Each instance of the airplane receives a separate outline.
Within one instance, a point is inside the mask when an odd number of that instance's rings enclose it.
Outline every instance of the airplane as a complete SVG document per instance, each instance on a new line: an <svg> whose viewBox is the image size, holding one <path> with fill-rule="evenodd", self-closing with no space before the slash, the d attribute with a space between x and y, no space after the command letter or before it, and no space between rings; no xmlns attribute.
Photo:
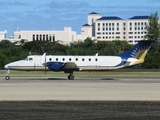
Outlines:
<svg viewBox="0 0 160 120"><path fill-rule="evenodd" d="M114 70L122 68L124 68L132 66L141 65L144 61L146 55L152 44L153 43L156 41L152 40L141 40L143 41L138 41L138 42L134 47L134 48L126 52L112 56L98 56L98 52L95 56L83 56L71 55L73 56L65 55L46 55L46 53L45 53L42 55L28 55L26 59L13 62L10 63L5 65L5 69L7 69L7 73L5 77L6 81L10 79L9 72L10 70L35 71L52 71L56 72L60 71L64 71L65 73L69 73L68 79L70 80L74 80L74 77L73 72L76 71L105 71Z"/></svg>

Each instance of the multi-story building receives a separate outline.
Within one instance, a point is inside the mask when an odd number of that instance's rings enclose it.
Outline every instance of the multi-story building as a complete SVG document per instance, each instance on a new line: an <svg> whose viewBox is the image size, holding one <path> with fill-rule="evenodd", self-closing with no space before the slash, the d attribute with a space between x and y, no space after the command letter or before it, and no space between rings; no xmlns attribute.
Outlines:
<svg viewBox="0 0 160 120"><path fill-rule="evenodd" d="M133 44L137 43L135 41L139 40L143 40L145 35L146 35L147 31L146 32L146 27L148 23L149 16L135 16L126 20L123 19L116 16L114 16L104 17L97 13L93 12L93 13L88 14L88 23L82 26L81 31L81 35L84 36L88 36L92 38L98 40L96 41L103 40L107 41L120 40L126 40L130 43Z"/></svg>
<svg viewBox="0 0 160 120"><path fill-rule="evenodd" d="M32 30L24 31L15 31L14 34L14 38L17 39L25 39L29 41L27 42L31 41L35 41L33 40L40 41L52 41L50 42L56 41L61 42L63 44L67 44L69 43L77 40L76 36L76 32L74 31L72 31L70 27L66 27L65 26L64 31L40 31L41 30L37 31L30 31Z"/></svg>

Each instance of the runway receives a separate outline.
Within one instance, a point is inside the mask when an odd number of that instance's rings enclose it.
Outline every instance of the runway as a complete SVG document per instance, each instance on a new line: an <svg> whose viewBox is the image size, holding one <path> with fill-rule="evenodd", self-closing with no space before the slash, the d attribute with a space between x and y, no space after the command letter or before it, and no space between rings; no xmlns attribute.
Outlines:
<svg viewBox="0 0 160 120"><path fill-rule="evenodd" d="M3 101L7 100L8 101L34 101L47 100L70 101L159 101L160 99L160 77L118 77L111 76L107 77L76 77L75 80L69 80L65 77L31 77L13 77L8 81L7 81L2 77L0 77L0 100Z"/></svg>

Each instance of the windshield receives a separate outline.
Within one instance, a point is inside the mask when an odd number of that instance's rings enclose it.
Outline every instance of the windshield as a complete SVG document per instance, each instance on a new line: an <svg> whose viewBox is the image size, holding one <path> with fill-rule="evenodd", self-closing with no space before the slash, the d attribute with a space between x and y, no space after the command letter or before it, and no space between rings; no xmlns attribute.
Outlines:
<svg viewBox="0 0 160 120"><path fill-rule="evenodd" d="M28 57L24 59L24 61L28 61Z"/></svg>

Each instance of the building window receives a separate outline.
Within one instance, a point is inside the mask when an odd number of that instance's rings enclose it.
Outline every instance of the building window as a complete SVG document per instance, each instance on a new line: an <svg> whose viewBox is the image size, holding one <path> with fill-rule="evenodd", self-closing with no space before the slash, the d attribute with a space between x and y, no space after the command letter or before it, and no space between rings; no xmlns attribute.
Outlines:
<svg viewBox="0 0 160 120"><path fill-rule="evenodd" d="M132 26L132 23L130 23L130 26Z"/></svg>
<svg viewBox="0 0 160 120"><path fill-rule="evenodd" d="M119 31L119 27L117 27L117 31Z"/></svg>
<svg viewBox="0 0 160 120"><path fill-rule="evenodd" d="M94 23L94 19L92 19L92 25Z"/></svg>
<svg viewBox="0 0 160 120"><path fill-rule="evenodd" d="M38 38L38 35L36 35L36 40L40 40Z"/></svg>
<svg viewBox="0 0 160 120"><path fill-rule="evenodd" d="M34 38L32 38L34 42L35 38L35 35L31 36Z"/></svg>
<svg viewBox="0 0 160 120"><path fill-rule="evenodd" d="M43 35L43 41L45 41L45 35Z"/></svg>
<svg viewBox="0 0 160 120"><path fill-rule="evenodd" d="M49 37L49 41L53 41L52 40L51 34Z"/></svg>
<svg viewBox="0 0 160 120"><path fill-rule="evenodd" d="M135 26L137 26L137 23L135 23Z"/></svg>
<svg viewBox="0 0 160 120"><path fill-rule="evenodd" d="M46 35L46 39L48 42L48 35Z"/></svg>
<svg viewBox="0 0 160 120"><path fill-rule="evenodd" d="M120 39L120 36L116 36L116 39Z"/></svg>
<svg viewBox="0 0 160 120"><path fill-rule="evenodd" d="M40 42L42 39L42 35L40 35Z"/></svg>
<svg viewBox="0 0 160 120"><path fill-rule="evenodd" d="M132 30L132 27L130 27L130 30Z"/></svg>
<svg viewBox="0 0 160 120"><path fill-rule="evenodd" d="M55 41L55 36L53 34L53 41ZM72 37L72 41L74 39L73 35Z"/></svg>
<svg viewBox="0 0 160 120"><path fill-rule="evenodd" d="M129 36L129 38L133 38L133 36Z"/></svg>

